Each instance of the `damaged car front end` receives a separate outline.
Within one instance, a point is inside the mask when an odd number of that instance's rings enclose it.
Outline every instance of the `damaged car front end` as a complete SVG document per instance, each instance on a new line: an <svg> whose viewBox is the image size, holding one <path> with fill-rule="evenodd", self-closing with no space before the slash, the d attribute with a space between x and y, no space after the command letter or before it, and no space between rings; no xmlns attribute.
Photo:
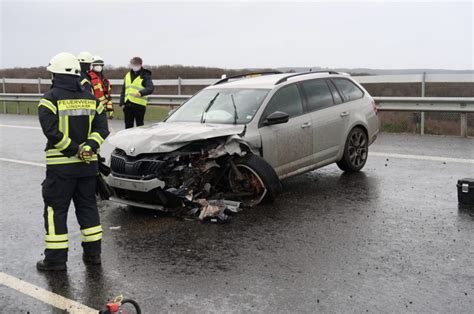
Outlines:
<svg viewBox="0 0 474 314"><path fill-rule="evenodd" d="M121 131L108 140L115 148L108 159L108 165L102 164L102 173L108 193L105 197L112 201L126 205L166 211L182 211L193 214L200 219L222 215L224 209L235 210L239 207L250 207L274 198L280 192L280 182L272 167L252 151L252 149L242 138L246 126L233 125L223 126L197 123L158 123L147 127Z"/></svg>

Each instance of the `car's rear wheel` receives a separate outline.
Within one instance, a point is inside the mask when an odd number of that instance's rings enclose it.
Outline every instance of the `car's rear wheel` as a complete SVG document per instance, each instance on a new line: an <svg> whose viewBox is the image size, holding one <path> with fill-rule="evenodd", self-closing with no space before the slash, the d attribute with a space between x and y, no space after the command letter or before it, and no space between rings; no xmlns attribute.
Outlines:
<svg viewBox="0 0 474 314"><path fill-rule="evenodd" d="M228 176L230 189L237 199L247 206L254 206L266 201L273 201L281 191L281 184L277 175L272 167L262 158L253 154L249 154L244 157L237 159L234 162L235 168L230 167Z"/></svg>
<svg viewBox="0 0 474 314"><path fill-rule="evenodd" d="M364 130L360 127L355 127L349 133L345 144L344 153L342 159L336 164L340 169L347 172L357 172L361 170L364 166L367 160L368 154L368 138Z"/></svg>

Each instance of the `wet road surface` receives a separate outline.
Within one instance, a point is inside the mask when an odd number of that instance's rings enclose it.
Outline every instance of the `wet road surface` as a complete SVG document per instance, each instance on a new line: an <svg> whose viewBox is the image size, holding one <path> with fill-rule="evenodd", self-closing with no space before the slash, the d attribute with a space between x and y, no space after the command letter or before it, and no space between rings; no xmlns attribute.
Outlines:
<svg viewBox="0 0 474 314"><path fill-rule="evenodd" d="M70 244L68 272L60 274L45 274L36 271L35 266L43 251L43 209L40 188L45 172L43 167L0 161L1 198L0 241L0 271L99 310L107 300L119 294L135 299L141 304L144 313L171 312L399 312L471 312L474 307L474 209L458 207L455 183L461 177L474 177L474 163L451 162L449 158L474 159L474 140L452 137L382 134L370 149L383 154L370 157L362 173L346 175L333 165L284 181L284 193L273 203L238 213L228 225L206 224L174 218L170 215L147 210L139 210L107 203L102 204L101 215L104 231L102 267L84 267L81 258L80 235L72 206L69 215ZM0 158L42 163L45 140L39 128L0 127ZM61 311L0 284L0 312L61 313ZM35 117L0 115L0 125L10 125L39 127ZM445 162L388 157L390 153L448 157ZM121 129L121 122L113 121L113 129Z"/></svg>

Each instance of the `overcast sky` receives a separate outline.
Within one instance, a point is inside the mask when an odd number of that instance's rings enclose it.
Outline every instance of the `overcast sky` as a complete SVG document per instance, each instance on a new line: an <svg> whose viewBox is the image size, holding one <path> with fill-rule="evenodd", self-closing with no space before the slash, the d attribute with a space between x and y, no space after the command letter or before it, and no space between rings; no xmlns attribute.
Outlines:
<svg viewBox="0 0 474 314"><path fill-rule="evenodd" d="M383 68L387 69L410 68L474 69L473 1L378 2L353 2L267 2L247 1L204 2L98 1L43 1L0 0L0 46L0 68L38 66L47 64L52 56L59 52L66 51L76 54L83 50L101 55L108 64L127 65L131 56L141 56L147 65L175 64L225 67L229 68L302 66Z"/></svg>

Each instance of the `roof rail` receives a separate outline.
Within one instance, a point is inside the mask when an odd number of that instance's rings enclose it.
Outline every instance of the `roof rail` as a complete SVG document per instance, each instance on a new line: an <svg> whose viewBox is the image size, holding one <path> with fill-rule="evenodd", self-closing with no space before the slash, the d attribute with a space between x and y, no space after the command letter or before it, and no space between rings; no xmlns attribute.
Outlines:
<svg viewBox="0 0 474 314"><path fill-rule="evenodd" d="M327 71L315 71L303 72L292 74L282 78L275 83L275 85L277 85L288 80L290 78L305 75L319 73L337 74L341 74L341 73L334 71L329 70Z"/></svg>
<svg viewBox="0 0 474 314"><path fill-rule="evenodd" d="M222 79L214 83L213 85L218 85L229 81L230 79L247 78L255 76L269 75L274 74L283 74L282 72L278 71L267 71L265 72L254 72L243 74L233 76L229 77L222 78Z"/></svg>

